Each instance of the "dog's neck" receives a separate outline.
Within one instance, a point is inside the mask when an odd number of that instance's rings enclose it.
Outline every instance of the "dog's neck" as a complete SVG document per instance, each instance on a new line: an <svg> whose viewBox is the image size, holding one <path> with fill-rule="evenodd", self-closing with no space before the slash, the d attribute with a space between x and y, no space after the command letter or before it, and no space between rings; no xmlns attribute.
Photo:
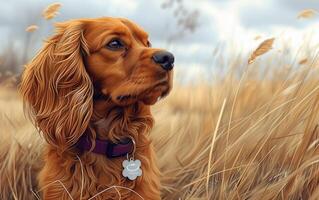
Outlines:
<svg viewBox="0 0 319 200"><path fill-rule="evenodd" d="M150 110L150 106L146 105L141 102L137 102L131 105L120 107L109 101L101 100L95 100L93 107L93 114L89 126L88 130L92 136L104 140L106 139L114 141L119 140L128 136L132 136L137 139L139 133L147 134L153 125L153 119Z"/></svg>

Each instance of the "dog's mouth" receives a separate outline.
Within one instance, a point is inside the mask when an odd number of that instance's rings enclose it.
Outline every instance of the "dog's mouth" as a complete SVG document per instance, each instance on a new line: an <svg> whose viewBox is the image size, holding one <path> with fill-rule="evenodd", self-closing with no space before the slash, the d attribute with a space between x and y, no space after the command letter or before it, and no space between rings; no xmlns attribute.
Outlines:
<svg viewBox="0 0 319 200"><path fill-rule="evenodd" d="M167 96L170 90L170 87L168 82L166 81L164 81L157 84L144 92L145 93L141 95L141 99L144 103L148 105L152 105L159 101Z"/></svg>
<svg viewBox="0 0 319 200"><path fill-rule="evenodd" d="M131 93L125 93L123 94L121 93L117 95L111 95L112 97L113 102L121 106L124 106L132 104L136 102L137 101L141 101L146 104L148 105L152 105L159 101L168 95L169 92L171 88L169 81L165 80L152 85L148 87L146 87L140 88L139 92L138 93L137 89L133 89Z"/></svg>

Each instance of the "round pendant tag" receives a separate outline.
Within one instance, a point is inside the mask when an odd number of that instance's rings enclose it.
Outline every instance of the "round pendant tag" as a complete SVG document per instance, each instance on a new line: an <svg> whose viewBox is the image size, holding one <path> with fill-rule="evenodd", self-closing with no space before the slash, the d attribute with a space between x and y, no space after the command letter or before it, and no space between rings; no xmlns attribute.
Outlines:
<svg viewBox="0 0 319 200"><path fill-rule="evenodd" d="M138 160L129 159L131 160L124 160L122 163L123 168L122 175L130 180L135 180L137 177L142 175L142 171L140 167L141 167L141 161L137 159Z"/></svg>

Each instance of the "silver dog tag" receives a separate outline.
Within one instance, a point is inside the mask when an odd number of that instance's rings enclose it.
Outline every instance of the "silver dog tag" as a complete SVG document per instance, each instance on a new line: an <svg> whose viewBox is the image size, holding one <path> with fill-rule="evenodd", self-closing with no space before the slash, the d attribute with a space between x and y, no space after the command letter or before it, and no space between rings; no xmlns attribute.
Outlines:
<svg viewBox="0 0 319 200"><path fill-rule="evenodd" d="M135 160L132 158L128 159L130 160L127 159L122 162L123 169L122 174L123 176L128 178L130 180L135 180L137 177L142 175L142 171L140 167L141 167L141 161L137 159Z"/></svg>

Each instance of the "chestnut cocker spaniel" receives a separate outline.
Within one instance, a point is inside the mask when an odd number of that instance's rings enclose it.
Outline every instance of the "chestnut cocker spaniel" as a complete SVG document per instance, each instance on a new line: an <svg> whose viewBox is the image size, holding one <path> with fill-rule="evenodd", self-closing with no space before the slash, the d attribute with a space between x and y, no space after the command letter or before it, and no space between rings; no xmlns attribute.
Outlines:
<svg viewBox="0 0 319 200"><path fill-rule="evenodd" d="M46 41L45 45L27 66L23 73L20 88L26 110L37 128L47 143L43 154L45 163L38 176L39 186L44 199L136 199L155 200L160 199L160 173L156 163L156 158L149 134L153 124L153 119L149 107L170 92L172 83L174 56L166 50L152 48L148 38L148 34L136 24L126 19L104 17L95 19L79 19L56 24L56 33Z"/></svg>

